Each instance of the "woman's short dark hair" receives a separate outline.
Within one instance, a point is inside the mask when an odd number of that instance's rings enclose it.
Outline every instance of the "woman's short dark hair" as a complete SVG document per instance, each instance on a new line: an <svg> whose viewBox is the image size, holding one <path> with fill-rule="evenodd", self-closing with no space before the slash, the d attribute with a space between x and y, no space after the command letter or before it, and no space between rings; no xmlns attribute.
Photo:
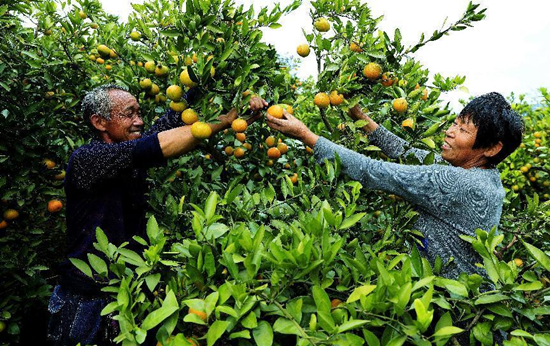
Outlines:
<svg viewBox="0 0 550 346"><path fill-rule="evenodd" d="M521 143L524 126L521 117L512 109L510 105L502 95L496 92L492 92L475 98L467 104L458 116L460 119L472 122L477 128L477 134L473 149L480 148L488 148L502 141L502 149L494 156L488 158L488 164L493 167L502 161L516 149Z"/></svg>

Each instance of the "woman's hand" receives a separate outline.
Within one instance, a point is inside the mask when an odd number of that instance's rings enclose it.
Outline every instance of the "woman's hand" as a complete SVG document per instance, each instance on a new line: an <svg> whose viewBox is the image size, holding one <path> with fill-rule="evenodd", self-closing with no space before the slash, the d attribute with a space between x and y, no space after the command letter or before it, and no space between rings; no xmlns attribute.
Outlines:
<svg viewBox="0 0 550 346"><path fill-rule="evenodd" d="M308 127L299 120L289 113L283 110L283 119L276 118L266 113L267 122L268 126L275 130L280 132L289 137L297 139L303 142L310 147L314 146L318 138L318 136L311 132Z"/></svg>
<svg viewBox="0 0 550 346"><path fill-rule="evenodd" d="M352 119L356 121L361 120L368 120L368 116L365 115L362 111L358 103L355 106L350 109L349 108L348 114Z"/></svg>
<svg viewBox="0 0 550 346"><path fill-rule="evenodd" d="M357 105L348 110L348 114L354 121L363 120L367 121L367 125L363 126L363 130L368 133L371 133L378 128L378 124L372 120L369 116L364 113L363 112L360 107L358 103Z"/></svg>

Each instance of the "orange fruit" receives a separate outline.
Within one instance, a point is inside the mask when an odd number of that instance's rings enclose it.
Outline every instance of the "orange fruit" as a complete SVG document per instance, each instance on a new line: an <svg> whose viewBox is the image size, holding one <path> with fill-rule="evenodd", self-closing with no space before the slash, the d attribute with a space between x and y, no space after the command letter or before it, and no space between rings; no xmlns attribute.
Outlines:
<svg viewBox="0 0 550 346"><path fill-rule="evenodd" d="M240 141L241 143L245 143L244 142L246 138L246 135L243 133L236 133L235 138L236 136L236 139Z"/></svg>
<svg viewBox="0 0 550 346"><path fill-rule="evenodd" d="M112 70L112 66L108 64L109 65L105 65L105 69L109 71L110 70Z"/></svg>
<svg viewBox="0 0 550 346"><path fill-rule="evenodd" d="M371 80L376 80L380 77L382 73L382 69L380 65L376 63L371 62L366 65L363 71L364 76L368 79Z"/></svg>
<svg viewBox="0 0 550 346"><path fill-rule="evenodd" d="M311 155L315 154L314 153L313 149L311 147L307 146L306 147L306 152Z"/></svg>
<svg viewBox="0 0 550 346"><path fill-rule="evenodd" d="M320 108L327 108L330 103L330 99L328 95L326 93L320 92L321 93L317 93L314 98L314 104Z"/></svg>
<svg viewBox="0 0 550 346"><path fill-rule="evenodd" d="M381 84L386 87L390 87L391 86L396 82L396 78L395 78L389 73L383 73L381 77Z"/></svg>
<svg viewBox="0 0 550 346"><path fill-rule="evenodd" d="M252 91L248 90L246 90L246 91L242 93L243 97L246 97L252 94Z"/></svg>
<svg viewBox="0 0 550 346"><path fill-rule="evenodd" d="M245 150L242 148L241 147L237 148L234 152L234 156L237 158L241 158L245 156Z"/></svg>
<svg viewBox="0 0 550 346"><path fill-rule="evenodd" d="M287 153L288 151L288 146L284 143L280 143L277 145L277 149L281 152L280 153L283 155Z"/></svg>
<svg viewBox="0 0 550 346"><path fill-rule="evenodd" d="M265 144L269 147L272 147L276 145L276 141L275 137L271 136L270 136L265 140Z"/></svg>
<svg viewBox="0 0 550 346"><path fill-rule="evenodd" d="M203 157L207 160L211 159L211 155L209 154L207 154Z"/></svg>
<svg viewBox="0 0 550 346"><path fill-rule="evenodd" d="M243 146L245 148L248 150L252 150L252 145L249 143L244 143Z"/></svg>
<svg viewBox="0 0 550 346"><path fill-rule="evenodd" d="M412 129L414 128L414 120L412 118L409 118L405 119L402 123L402 127L408 127Z"/></svg>
<svg viewBox="0 0 550 346"><path fill-rule="evenodd" d="M534 132L533 136L536 138L541 138L542 136L542 134L541 133L537 131L538 132Z"/></svg>
<svg viewBox="0 0 550 346"><path fill-rule="evenodd" d="M225 154L228 156L229 156L233 155L234 151L234 150L231 146L227 146L224 150Z"/></svg>
<svg viewBox="0 0 550 346"><path fill-rule="evenodd" d="M111 49L107 47L108 46L102 44L97 47L97 50L101 56L106 57L108 57L110 55Z"/></svg>
<svg viewBox="0 0 550 346"><path fill-rule="evenodd" d="M331 308L334 309L341 305L342 303L343 302L339 299L332 299L331 302Z"/></svg>
<svg viewBox="0 0 550 346"><path fill-rule="evenodd" d="M307 57L310 53L310 48L308 44L300 44L297 48L297 53L302 57Z"/></svg>
<svg viewBox="0 0 550 346"><path fill-rule="evenodd" d="M196 87L198 84L192 80L189 74L189 72L187 68L186 68L181 72L180 77L180 82L186 86L190 88Z"/></svg>
<svg viewBox="0 0 550 346"><path fill-rule="evenodd" d="M104 64L105 60L102 58L97 58L96 61L96 63L100 64Z"/></svg>
<svg viewBox="0 0 550 346"><path fill-rule="evenodd" d="M47 169L51 169L55 168L56 165L55 162L50 159L44 159L42 162L42 163Z"/></svg>
<svg viewBox="0 0 550 346"><path fill-rule="evenodd" d="M50 213L54 213L58 212L62 209L63 205L61 201L57 200L50 200L48 203L47 208Z"/></svg>
<svg viewBox="0 0 550 346"><path fill-rule="evenodd" d="M268 108L267 113L272 116L276 118L281 119L283 118L283 108L279 105L273 105Z"/></svg>
<svg viewBox="0 0 550 346"><path fill-rule="evenodd" d="M523 265L523 260L519 258L514 258L514 262L517 267L522 267Z"/></svg>
<svg viewBox="0 0 550 346"><path fill-rule="evenodd" d="M315 21L314 25L317 30L321 32L327 32L330 28L330 24L326 18L319 18Z"/></svg>
<svg viewBox="0 0 550 346"><path fill-rule="evenodd" d="M362 52L362 48L357 43L353 42L350 45L350 50L354 52Z"/></svg>
<svg viewBox="0 0 550 346"><path fill-rule="evenodd" d="M152 79L146 78L139 82L141 89L146 90L150 90L153 84L151 80Z"/></svg>
<svg viewBox="0 0 550 346"><path fill-rule="evenodd" d="M273 166L274 162L273 160L267 160L269 161L265 164L270 167Z"/></svg>
<svg viewBox="0 0 550 346"><path fill-rule="evenodd" d="M281 107L287 112L292 115L293 115L293 107L291 105L283 104L278 105Z"/></svg>
<svg viewBox="0 0 550 346"><path fill-rule="evenodd" d="M166 91L166 96L170 99L177 102L178 101L182 98L183 94L183 91L181 87L177 85L172 85L168 87Z"/></svg>
<svg viewBox="0 0 550 346"><path fill-rule="evenodd" d="M198 116L196 112L192 109L188 108L189 109L186 109L182 112L181 117L182 121L186 124L191 125L197 122L198 120Z"/></svg>
<svg viewBox="0 0 550 346"><path fill-rule="evenodd" d="M408 108L408 104L405 98L398 98L393 101L393 109L398 112L401 113L402 113L406 112Z"/></svg>
<svg viewBox="0 0 550 346"><path fill-rule="evenodd" d="M425 88L424 90L423 88L422 95L421 99L424 101L426 101L428 97L428 90Z"/></svg>
<svg viewBox="0 0 550 346"><path fill-rule="evenodd" d="M5 220L2 220L0 223L0 229L4 229L7 228L8 224Z"/></svg>
<svg viewBox="0 0 550 346"><path fill-rule="evenodd" d="M159 94L160 90L159 86L157 84L153 83L150 89L150 90L147 91L147 94L151 96L155 96L155 95Z"/></svg>
<svg viewBox="0 0 550 346"><path fill-rule="evenodd" d="M247 128L248 125L247 124L246 120L245 120L241 118L238 118L233 121L231 126L234 131L238 133L240 133L244 132Z"/></svg>
<svg viewBox="0 0 550 346"><path fill-rule="evenodd" d="M109 53L109 58L113 58L113 59L118 57L117 53L115 52L116 51L111 49Z"/></svg>
<svg viewBox="0 0 550 346"><path fill-rule="evenodd" d="M140 33L136 31L132 31L130 34L130 39L131 37L132 41L139 41L141 38L141 33Z"/></svg>
<svg viewBox="0 0 550 346"><path fill-rule="evenodd" d="M290 175L290 179L293 184L296 184L298 181L298 175L299 174L295 173L291 176Z"/></svg>
<svg viewBox="0 0 550 346"><path fill-rule="evenodd" d="M154 61L146 61L144 65L145 70L150 73L154 73L156 68L156 65Z"/></svg>
<svg viewBox="0 0 550 346"><path fill-rule="evenodd" d="M139 67L143 67L143 62L138 62L137 65Z"/></svg>
<svg viewBox="0 0 550 346"><path fill-rule="evenodd" d="M206 139L210 137L212 133L212 130L208 124L203 122L200 122L196 121L198 122L193 123L191 127L191 132L193 136L194 137L198 139Z"/></svg>
<svg viewBox="0 0 550 346"><path fill-rule="evenodd" d="M278 160L281 156L281 152L277 148L273 147L269 149L268 148L267 154L270 159Z"/></svg>
<svg viewBox="0 0 550 346"><path fill-rule="evenodd" d="M187 107L187 103L184 101L179 102L171 101L170 103L170 107L173 111L178 112L183 112Z"/></svg>
<svg viewBox="0 0 550 346"><path fill-rule="evenodd" d="M193 309L194 308L189 308L189 314L194 314L198 316L199 318L205 322L206 322L207 318L207 316L205 312Z"/></svg>
<svg viewBox="0 0 550 346"><path fill-rule="evenodd" d="M344 97L343 95L338 93L338 91L334 90L329 94L330 105L337 106L343 103L344 101Z"/></svg>
<svg viewBox="0 0 550 346"><path fill-rule="evenodd" d="M343 132L344 130L345 132L346 126L344 123L339 123L341 124L338 124L337 128L338 130Z"/></svg>
<svg viewBox="0 0 550 346"><path fill-rule="evenodd" d="M529 170L530 169L526 166L522 166L520 169L521 172L523 173L527 173Z"/></svg>
<svg viewBox="0 0 550 346"><path fill-rule="evenodd" d="M9 209L5 211L3 217L4 215L4 219L10 221L17 219L19 216L19 212L13 209Z"/></svg>

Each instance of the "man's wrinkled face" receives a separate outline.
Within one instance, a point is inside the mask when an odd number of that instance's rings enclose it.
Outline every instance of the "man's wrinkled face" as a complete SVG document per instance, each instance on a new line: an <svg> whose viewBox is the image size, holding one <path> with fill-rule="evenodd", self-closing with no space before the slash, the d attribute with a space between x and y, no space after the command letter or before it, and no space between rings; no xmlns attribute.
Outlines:
<svg viewBox="0 0 550 346"><path fill-rule="evenodd" d="M136 98L126 91L115 89L108 92L112 105L111 116L111 120L105 124L108 140L113 143L118 143L130 140L141 138L141 134L143 126L143 122L140 113L140 108Z"/></svg>

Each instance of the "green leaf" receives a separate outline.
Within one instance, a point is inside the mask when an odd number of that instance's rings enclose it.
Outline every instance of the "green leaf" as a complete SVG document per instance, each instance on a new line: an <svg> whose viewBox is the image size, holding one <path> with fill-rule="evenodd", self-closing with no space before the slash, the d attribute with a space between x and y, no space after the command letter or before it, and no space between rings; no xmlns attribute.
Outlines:
<svg viewBox="0 0 550 346"><path fill-rule="evenodd" d="M464 297L468 297L468 293L467 289L465 285L455 280L446 279L442 278L438 278L436 280L435 279L436 285L444 287L450 292Z"/></svg>
<svg viewBox="0 0 550 346"><path fill-rule="evenodd" d="M351 227L361 220L366 214L366 213L362 212L364 213L358 213L351 216L345 219L344 220L340 226L339 229L341 230L346 229Z"/></svg>
<svg viewBox="0 0 550 346"><path fill-rule="evenodd" d="M248 339L252 338L251 337L250 332L249 330L241 330L243 331L236 332L229 335L229 339L231 340L239 338Z"/></svg>
<svg viewBox="0 0 550 346"><path fill-rule="evenodd" d="M69 258L72 264L75 266L81 271L88 276L88 277L93 278L92 270L91 269L88 264L83 261L79 259L73 258Z"/></svg>
<svg viewBox="0 0 550 346"><path fill-rule="evenodd" d="M507 296L502 294L492 294L494 295L489 295L483 296L477 299L474 303L476 305L490 304L504 300L507 300L511 298Z"/></svg>
<svg viewBox="0 0 550 346"><path fill-rule="evenodd" d="M253 329L257 327L258 326L256 314L252 310L241 322L242 326L248 329Z"/></svg>
<svg viewBox="0 0 550 346"><path fill-rule="evenodd" d="M532 257L548 271L550 271L550 258L542 251L534 246L523 241L522 242Z"/></svg>
<svg viewBox="0 0 550 346"><path fill-rule="evenodd" d="M347 331L350 330L358 328L370 322L367 320L351 320L345 322L338 327L338 333L342 333Z"/></svg>
<svg viewBox="0 0 550 346"><path fill-rule="evenodd" d="M320 312L330 313L331 309L331 303L328 294L319 286L317 285L312 288L313 296L314 300L317 307L317 311Z"/></svg>
<svg viewBox="0 0 550 346"><path fill-rule="evenodd" d="M464 330L460 328L452 326L447 326L439 329L438 331L433 334L434 337L439 336L447 336L457 334L463 332Z"/></svg>
<svg viewBox="0 0 550 346"><path fill-rule="evenodd" d="M161 278L161 274L159 273L155 274L153 274L146 277L145 276L145 281L147 286L151 293L152 292L153 292Z"/></svg>
<svg viewBox="0 0 550 346"><path fill-rule="evenodd" d="M104 253L107 255L108 253L107 248L108 250L108 241L107 237L103 231L98 227L96 229L96 236L98 243L99 249Z"/></svg>
<svg viewBox="0 0 550 346"><path fill-rule="evenodd" d="M376 289L377 285L365 285L355 289L349 297L347 301L347 303L351 303L356 301L360 299L361 297L366 296Z"/></svg>
<svg viewBox="0 0 550 346"><path fill-rule="evenodd" d="M266 321L260 321L258 327L253 330L253 336L254 340L257 345L267 346L271 346L273 343L273 331L271 325Z"/></svg>
<svg viewBox="0 0 550 346"><path fill-rule="evenodd" d="M550 336L547 332L546 334L535 334L534 337L534 341L540 346L550 346Z"/></svg>
<svg viewBox="0 0 550 346"><path fill-rule="evenodd" d="M300 331L298 328L292 321L282 317L279 317L275 322L273 326L273 331L282 334L284 334L301 335Z"/></svg>
<svg viewBox="0 0 550 346"><path fill-rule="evenodd" d="M378 338L377 338L375 334L365 328L361 331L363 331L363 335L366 341L368 346L380 346L380 342Z"/></svg>
<svg viewBox="0 0 550 346"><path fill-rule="evenodd" d="M91 266L99 275L106 274L108 270L105 261L96 255L89 252L87 256Z"/></svg>
<svg viewBox="0 0 550 346"><path fill-rule="evenodd" d="M159 233L158 223L157 222L154 216L151 216L148 221L147 224L147 233L149 240L150 244L156 244L156 240Z"/></svg>
<svg viewBox="0 0 550 346"><path fill-rule="evenodd" d="M212 324L208 330L207 337L207 345L210 346L214 345L214 344L223 334L226 330L227 328L230 324L230 322L217 320Z"/></svg>
<svg viewBox="0 0 550 346"><path fill-rule="evenodd" d="M212 218L215 214L217 204L217 200L218 196L216 192L211 192L208 197L206 201L205 208L204 213L205 211L205 217L207 221L207 222L212 219Z"/></svg>
<svg viewBox="0 0 550 346"><path fill-rule="evenodd" d="M142 329L147 331L155 327L175 312L179 310L179 306L176 298L174 292L170 290L167 294L160 308L148 314L144 320L141 326Z"/></svg>
<svg viewBox="0 0 550 346"><path fill-rule="evenodd" d="M529 291L538 290L542 289L543 287L542 283L539 281L534 281L536 282L525 283L513 288L513 290Z"/></svg>

